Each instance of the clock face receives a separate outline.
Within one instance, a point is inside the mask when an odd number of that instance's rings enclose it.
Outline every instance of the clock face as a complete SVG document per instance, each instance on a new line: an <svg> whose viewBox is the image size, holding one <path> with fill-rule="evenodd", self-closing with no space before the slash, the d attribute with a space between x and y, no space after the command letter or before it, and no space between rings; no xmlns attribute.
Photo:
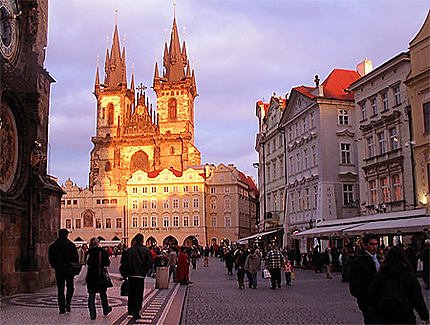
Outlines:
<svg viewBox="0 0 430 325"><path fill-rule="evenodd" d="M4 57L9 60L13 57L16 52L17 48L18 32L18 26L16 20L16 14L17 12L14 0L0 0L0 54Z"/></svg>
<svg viewBox="0 0 430 325"><path fill-rule="evenodd" d="M0 157L3 157L0 160L0 189L6 192L11 186L15 177L18 160L18 134L14 116L9 106L4 103L2 103L0 107Z"/></svg>

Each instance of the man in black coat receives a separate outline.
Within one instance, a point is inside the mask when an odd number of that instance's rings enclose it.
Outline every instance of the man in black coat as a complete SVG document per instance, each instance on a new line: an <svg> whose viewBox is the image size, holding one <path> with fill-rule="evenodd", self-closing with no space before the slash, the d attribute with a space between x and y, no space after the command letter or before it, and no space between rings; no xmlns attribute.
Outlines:
<svg viewBox="0 0 430 325"><path fill-rule="evenodd" d="M137 319L140 318L140 309L141 311L143 301L144 285L145 276L152 267L153 261L152 255L147 247L143 246L144 236L139 233L132 239L132 246L127 251L123 253L121 260L120 272L123 278L129 280L128 305L128 314Z"/></svg>
<svg viewBox="0 0 430 325"><path fill-rule="evenodd" d="M375 313L371 309L370 297L368 292L371 285L375 278L377 272L379 271L380 265L376 254L378 246L378 237L374 235L365 235L362 239L362 248L357 252L357 256L352 263L349 286L351 295L357 298L358 307L362 311L365 324L379 324Z"/></svg>
<svg viewBox="0 0 430 325"><path fill-rule="evenodd" d="M49 253L48 255L51 266L55 269L56 281L58 292L58 303L60 315L71 311L70 304L71 306L71 301L74 291L74 276L77 275L75 270L70 263L78 263L79 259L76 247L67 237L69 232L67 229L60 229L58 238L49 248ZM64 290L66 284L67 288L67 292L65 297Z"/></svg>

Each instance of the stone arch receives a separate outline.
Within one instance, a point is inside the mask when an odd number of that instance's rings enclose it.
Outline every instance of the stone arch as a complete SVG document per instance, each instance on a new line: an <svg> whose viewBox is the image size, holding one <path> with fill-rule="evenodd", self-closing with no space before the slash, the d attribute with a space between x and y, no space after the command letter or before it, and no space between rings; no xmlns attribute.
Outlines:
<svg viewBox="0 0 430 325"><path fill-rule="evenodd" d="M163 246L177 246L178 244L178 240L174 237L170 235L166 237L163 241Z"/></svg>
<svg viewBox="0 0 430 325"><path fill-rule="evenodd" d="M146 246L148 247L155 246L157 245L157 241L154 237L150 236L146 241Z"/></svg>
<svg viewBox="0 0 430 325"><path fill-rule="evenodd" d="M183 245L189 247L193 246L191 245L196 245L196 246L198 245L198 241L196 237L191 235L186 238L185 239Z"/></svg>
<svg viewBox="0 0 430 325"><path fill-rule="evenodd" d="M107 122L110 126L111 125L114 123L114 105L111 103L109 103L107 109Z"/></svg>
<svg viewBox="0 0 430 325"><path fill-rule="evenodd" d="M88 228L92 228L94 225L94 218L95 214L94 211L87 209L81 215L83 219L83 227Z"/></svg>
<svg viewBox="0 0 430 325"><path fill-rule="evenodd" d="M148 172L149 170L149 160L148 156L144 151L140 150L133 154L131 158L130 163L130 168L131 172L134 172L138 170L142 170Z"/></svg>
<svg viewBox="0 0 430 325"><path fill-rule="evenodd" d="M96 238L100 241L105 241L105 238L101 236L99 236Z"/></svg>
<svg viewBox="0 0 430 325"><path fill-rule="evenodd" d="M115 235L112 239L113 241L117 241L121 239L116 236Z"/></svg>
<svg viewBox="0 0 430 325"><path fill-rule="evenodd" d="M85 241L80 237L76 237L73 241L77 242L78 241L83 242L81 241Z"/></svg>
<svg viewBox="0 0 430 325"><path fill-rule="evenodd" d="M171 119L176 119L177 117L177 102L176 98L173 98L173 97L169 99L168 104L168 118Z"/></svg>

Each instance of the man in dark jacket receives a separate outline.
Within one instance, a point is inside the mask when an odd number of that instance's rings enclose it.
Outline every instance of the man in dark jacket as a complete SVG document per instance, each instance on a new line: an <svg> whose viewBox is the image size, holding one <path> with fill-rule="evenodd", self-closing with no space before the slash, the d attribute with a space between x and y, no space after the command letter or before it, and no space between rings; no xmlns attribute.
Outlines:
<svg viewBox="0 0 430 325"><path fill-rule="evenodd" d="M128 304L128 314L137 319L140 318L140 310L141 310L143 301L144 285L145 276L152 267L153 262L153 258L149 250L143 244L144 236L139 233L132 239L132 246L125 252L121 259L120 273L124 279L128 278L129 283Z"/></svg>
<svg viewBox="0 0 430 325"><path fill-rule="evenodd" d="M48 255L51 266L55 269L56 281L58 292L58 305L60 314L71 311L70 304L71 306L71 301L74 291L74 277L77 271L72 267L71 263L78 263L79 259L77 250L74 244L67 238L69 231L66 229L60 229L58 238L49 248L49 253ZM67 292L65 297L64 291L65 283L67 287Z"/></svg>
<svg viewBox="0 0 430 325"><path fill-rule="evenodd" d="M368 293L371 285L375 278L376 273L379 271L380 265L376 254L378 246L378 237L374 235L365 235L362 239L362 248L358 252L356 257L352 263L349 286L351 295L357 298L358 307L362 311L365 324L377 324L378 322L376 315L371 309L370 300Z"/></svg>

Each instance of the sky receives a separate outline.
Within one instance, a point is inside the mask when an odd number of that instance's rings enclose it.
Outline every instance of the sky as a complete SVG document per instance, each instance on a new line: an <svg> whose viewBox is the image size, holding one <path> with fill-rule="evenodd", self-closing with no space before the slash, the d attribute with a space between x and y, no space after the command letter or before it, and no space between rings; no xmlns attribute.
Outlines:
<svg viewBox="0 0 430 325"><path fill-rule="evenodd" d="M400 52L408 50L408 45L423 24L430 6L430 1L398 0L361 1L253 0L176 0L176 16L181 42L185 38L188 56L196 74L198 96L195 101L195 143L201 154L203 164L233 163L238 169L256 178L256 171L251 164L259 160L255 149L255 137L258 130L258 120L255 115L255 103L260 100L268 101L273 93L284 96L295 86L304 85L312 86L315 74L323 81L334 68L355 70L357 64L367 58L377 67ZM107 38L111 41L115 23L115 8L118 8L118 24L122 47L125 37L128 81L131 81L131 67L134 62L136 84L142 83L148 87L146 93L155 107L156 101L152 87L155 61L161 66L164 42L170 37L173 18L173 0L50 0L48 42L45 66L56 81L51 88L48 173L57 177L62 185L69 177L80 186L88 185L90 153L92 146L91 138L95 135L96 98L93 94L97 57L100 56L100 67L104 66Z"/></svg>

